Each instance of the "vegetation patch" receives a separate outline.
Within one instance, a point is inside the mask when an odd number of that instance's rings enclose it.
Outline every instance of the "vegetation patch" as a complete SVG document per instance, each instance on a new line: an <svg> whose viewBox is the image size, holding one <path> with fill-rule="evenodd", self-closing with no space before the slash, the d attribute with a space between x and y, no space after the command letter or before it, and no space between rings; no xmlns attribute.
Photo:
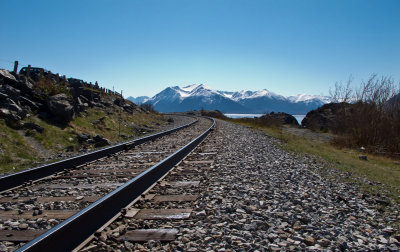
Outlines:
<svg viewBox="0 0 400 252"><path fill-rule="evenodd" d="M78 116L67 125L59 124L40 119L37 115L33 115L24 119L21 123L33 123L43 128L43 132L41 133L33 129L17 129L7 126L4 120L0 120L0 173L5 173L23 170L28 167L32 167L36 166L38 162L48 162L55 161L55 159L47 160L38 149L32 146L26 139L26 137L32 137L37 143L42 148L51 153L55 156L59 153L64 153L68 151L76 152L83 148L94 149L94 145L79 143L76 135L83 133L92 136L101 135L113 143L124 141L131 138L147 134L154 130L154 125L166 124L166 119L161 115L157 113L141 112L128 113L112 107L107 110L96 108L89 108Z"/></svg>
<svg viewBox="0 0 400 252"><path fill-rule="evenodd" d="M45 100L50 96L51 96L62 93L66 94L70 97L70 93L66 86L66 82L62 82L54 83L51 79L45 78L40 78L36 83L34 87L34 89L39 92L38 93L41 99Z"/></svg>
<svg viewBox="0 0 400 252"><path fill-rule="evenodd" d="M396 160L387 157L372 155L369 154L367 160L360 160L359 155L364 153L354 149L340 148L330 143L312 140L293 134L285 132L282 127L270 127L261 125L255 121L247 120L227 119L241 125L258 129L269 135L281 140L279 146L288 151L301 155L310 155L323 164L324 169L337 169L347 176L339 178L346 182L354 182L359 184L360 188L366 192L381 195L386 195L400 203L400 163Z"/></svg>
<svg viewBox="0 0 400 252"><path fill-rule="evenodd" d="M36 161L38 161L38 154L35 149L32 148L18 132L7 126L4 120L0 120L0 173L9 172L15 172L23 169L32 165Z"/></svg>

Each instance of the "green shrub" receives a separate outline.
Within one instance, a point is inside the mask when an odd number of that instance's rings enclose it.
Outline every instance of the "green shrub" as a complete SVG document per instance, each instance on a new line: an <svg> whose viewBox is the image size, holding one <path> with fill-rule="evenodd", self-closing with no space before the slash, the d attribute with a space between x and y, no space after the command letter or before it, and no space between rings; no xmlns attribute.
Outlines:
<svg viewBox="0 0 400 252"><path fill-rule="evenodd" d="M51 80L46 78L43 78L38 80L34 86L34 89L39 92L40 96L40 98L45 100L46 99L50 96L51 96L62 93L66 94L70 97L70 93L65 84L66 83L58 82L60 83L55 83Z"/></svg>

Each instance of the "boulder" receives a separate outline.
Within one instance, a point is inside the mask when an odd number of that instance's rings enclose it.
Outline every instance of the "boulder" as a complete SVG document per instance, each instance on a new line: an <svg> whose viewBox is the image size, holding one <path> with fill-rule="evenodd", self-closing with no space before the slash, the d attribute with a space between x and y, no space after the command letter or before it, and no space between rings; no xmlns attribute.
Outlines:
<svg viewBox="0 0 400 252"><path fill-rule="evenodd" d="M93 137L94 143L96 147L101 147L106 146L111 144L111 142L107 139L105 138L101 135L97 135Z"/></svg>
<svg viewBox="0 0 400 252"><path fill-rule="evenodd" d="M123 108L126 112L130 113L133 113L135 107L129 104L125 104L124 106L123 104Z"/></svg>
<svg viewBox="0 0 400 252"><path fill-rule="evenodd" d="M19 113L22 111L22 110L18 104L13 100L9 98L5 98L7 99L2 103L2 107L14 112Z"/></svg>
<svg viewBox="0 0 400 252"><path fill-rule="evenodd" d="M104 108L104 105L101 103L94 102L90 102L92 107Z"/></svg>
<svg viewBox="0 0 400 252"><path fill-rule="evenodd" d="M267 114L259 118L262 120L264 120L263 119L272 121L280 125L287 124L285 125L299 126L297 119L293 116L289 114L282 112L280 112L276 113L272 112L269 114Z"/></svg>
<svg viewBox="0 0 400 252"><path fill-rule="evenodd" d="M0 108L0 118L2 118L10 120L13 122L17 122L17 121L21 120L21 117L17 115L19 114L15 112L5 108Z"/></svg>
<svg viewBox="0 0 400 252"><path fill-rule="evenodd" d="M22 93L27 94L32 94L33 88L33 84L29 82L29 81L25 76L21 76L20 81L18 81L15 85L16 88L22 91Z"/></svg>
<svg viewBox="0 0 400 252"><path fill-rule="evenodd" d="M22 126L23 129L30 129L35 130L39 133L42 133L44 130L44 128L36 124L31 122L26 122L28 123L23 123Z"/></svg>
<svg viewBox="0 0 400 252"><path fill-rule="evenodd" d="M96 92L91 91L93 90L86 89L82 89L81 97L82 96L84 96L88 101L92 101L96 98L101 98L99 94Z"/></svg>
<svg viewBox="0 0 400 252"><path fill-rule="evenodd" d="M124 106L125 102L124 99L120 98L116 98L114 101L114 104L121 107Z"/></svg>
<svg viewBox="0 0 400 252"><path fill-rule="evenodd" d="M43 111L41 111L38 113L38 117L43 120L49 120L51 118L50 114L47 113Z"/></svg>
<svg viewBox="0 0 400 252"><path fill-rule="evenodd" d="M23 108L18 114L18 116L22 119L23 119L28 115L29 111L27 109Z"/></svg>
<svg viewBox="0 0 400 252"><path fill-rule="evenodd" d="M51 113L52 114L60 119L65 122L68 122L75 118L75 112L72 99L70 98L65 94L61 93L50 97L47 102L48 107Z"/></svg>
<svg viewBox="0 0 400 252"><path fill-rule="evenodd" d="M82 112L83 111L84 111L86 106L85 105L78 96L75 100L77 105L78 111Z"/></svg>
<svg viewBox="0 0 400 252"><path fill-rule="evenodd" d="M0 118L7 118L9 117L11 113L8 109L4 108L0 108Z"/></svg>
<svg viewBox="0 0 400 252"><path fill-rule="evenodd" d="M87 98L81 95L78 97L82 102L83 103L88 103L89 101Z"/></svg>
<svg viewBox="0 0 400 252"><path fill-rule="evenodd" d="M330 104L325 104L317 109L312 111L308 112L306 116L302 121L302 126L311 130L328 131L334 129L337 125L338 121L339 122L343 120L337 120L341 117L345 117L350 119L356 104L342 103L328 103Z"/></svg>
<svg viewBox="0 0 400 252"><path fill-rule="evenodd" d="M20 97L20 95L21 91L9 85L2 85L0 92L2 92L4 94L8 95L8 97L15 101L17 101L18 97Z"/></svg>
<svg viewBox="0 0 400 252"><path fill-rule="evenodd" d="M87 142L88 138L89 140L91 136L89 135L91 134L78 133L77 135L77 139L79 143Z"/></svg>
<svg viewBox="0 0 400 252"><path fill-rule="evenodd" d="M19 99L20 104L24 105L22 106L26 106L28 107L33 111L38 111L39 109L39 105L36 103L23 96L22 95Z"/></svg>
<svg viewBox="0 0 400 252"><path fill-rule="evenodd" d="M112 106L112 103L104 101L104 102L101 103L105 106L103 107L107 107L107 108Z"/></svg>
<svg viewBox="0 0 400 252"><path fill-rule="evenodd" d="M11 84L11 85L17 82L17 80L9 71L2 69L0 69L0 78L4 84Z"/></svg>

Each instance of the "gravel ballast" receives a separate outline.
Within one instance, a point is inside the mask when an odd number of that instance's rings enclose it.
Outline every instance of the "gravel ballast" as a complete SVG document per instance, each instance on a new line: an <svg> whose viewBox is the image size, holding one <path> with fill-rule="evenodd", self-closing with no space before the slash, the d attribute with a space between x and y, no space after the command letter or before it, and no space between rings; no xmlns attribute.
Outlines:
<svg viewBox="0 0 400 252"><path fill-rule="evenodd" d="M195 251L202 250L227 251L252 251L279 250L296 251L300 250L367 251L371 250L386 251L398 251L399 245L393 224L398 221L398 212L396 206L388 206L385 211L378 211L383 207L369 196L364 194L353 184L342 183L334 179L326 179L319 175L322 166L309 157L300 157L286 152L276 145L277 140L254 130L218 120L218 129L217 136L223 136L223 142L215 161L215 167L209 171L207 180L203 184L203 192L195 211L205 213L196 215L189 226L180 229L180 237L170 245L173 250ZM341 176L337 172L331 171L336 176Z"/></svg>

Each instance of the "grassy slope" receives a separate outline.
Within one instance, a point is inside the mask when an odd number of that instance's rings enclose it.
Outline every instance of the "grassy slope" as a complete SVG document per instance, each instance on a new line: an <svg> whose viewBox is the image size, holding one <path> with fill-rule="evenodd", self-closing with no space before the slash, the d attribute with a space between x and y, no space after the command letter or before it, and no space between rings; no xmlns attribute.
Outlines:
<svg viewBox="0 0 400 252"><path fill-rule="evenodd" d="M76 137L76 133L87 133L93 136L99 134L113 142L123 141L118 135L118 130L119 110L115 108L110 108L106 111L102 109L89 108L86 112L82 112L80 116L76 118L67 125L57 125L48 123L40 119L36 116L27 117L23 122L33 122L44 128L44 132L40 134L33 130L25 130L25 133L29 134L38 141L40 145L54 153L64 152L67 146L73 146L75 152L81 148ZM3 120L0 120L0 147L2 151L0 154L0 173L18 171L28 167L35 166L35 162L40 162L44 161L36 150L15 130L7 126ZM135 112L132 114L121 112L121 135L130 136L136 136L141 135L131 126L146 127L150 127L157 123L161 124L165 123L165 119L160 115L155 113ZM96 124L91 123L96 120L100 122Z"/></svg>
<svg viewBox="0 0 400 252"><path fill-rule="evenodd" d="M0 172L18 171L21 168L29 166L35 161L38 161L37 155L38 153L25 141L23 137L19 135L16 131L8 127L3 120L0 120L0 146L1 150L0 157Z"/></svg>
<svg viewBox="0 0 400 252"><path fill-rule="evenodd" d="M281 140L283 149L300 154L306 154L311 155L325 164L324 166L345 172L350 175L342 180L347 181L357 182L363 190L374 193L380 192L386 194L396 201L399 201L400 191L400 163L394 160L380 156L368 155L368 161L363 161L358 158L360 154L358 151L347 149L340 149L330 144L316 141L312 141L296 135L285 133L280 129L263 127L249 123L240 123L240 124L258 129ZM360 178L367 178L370 182L376 182L372 184L366 183Z"/></svg>

